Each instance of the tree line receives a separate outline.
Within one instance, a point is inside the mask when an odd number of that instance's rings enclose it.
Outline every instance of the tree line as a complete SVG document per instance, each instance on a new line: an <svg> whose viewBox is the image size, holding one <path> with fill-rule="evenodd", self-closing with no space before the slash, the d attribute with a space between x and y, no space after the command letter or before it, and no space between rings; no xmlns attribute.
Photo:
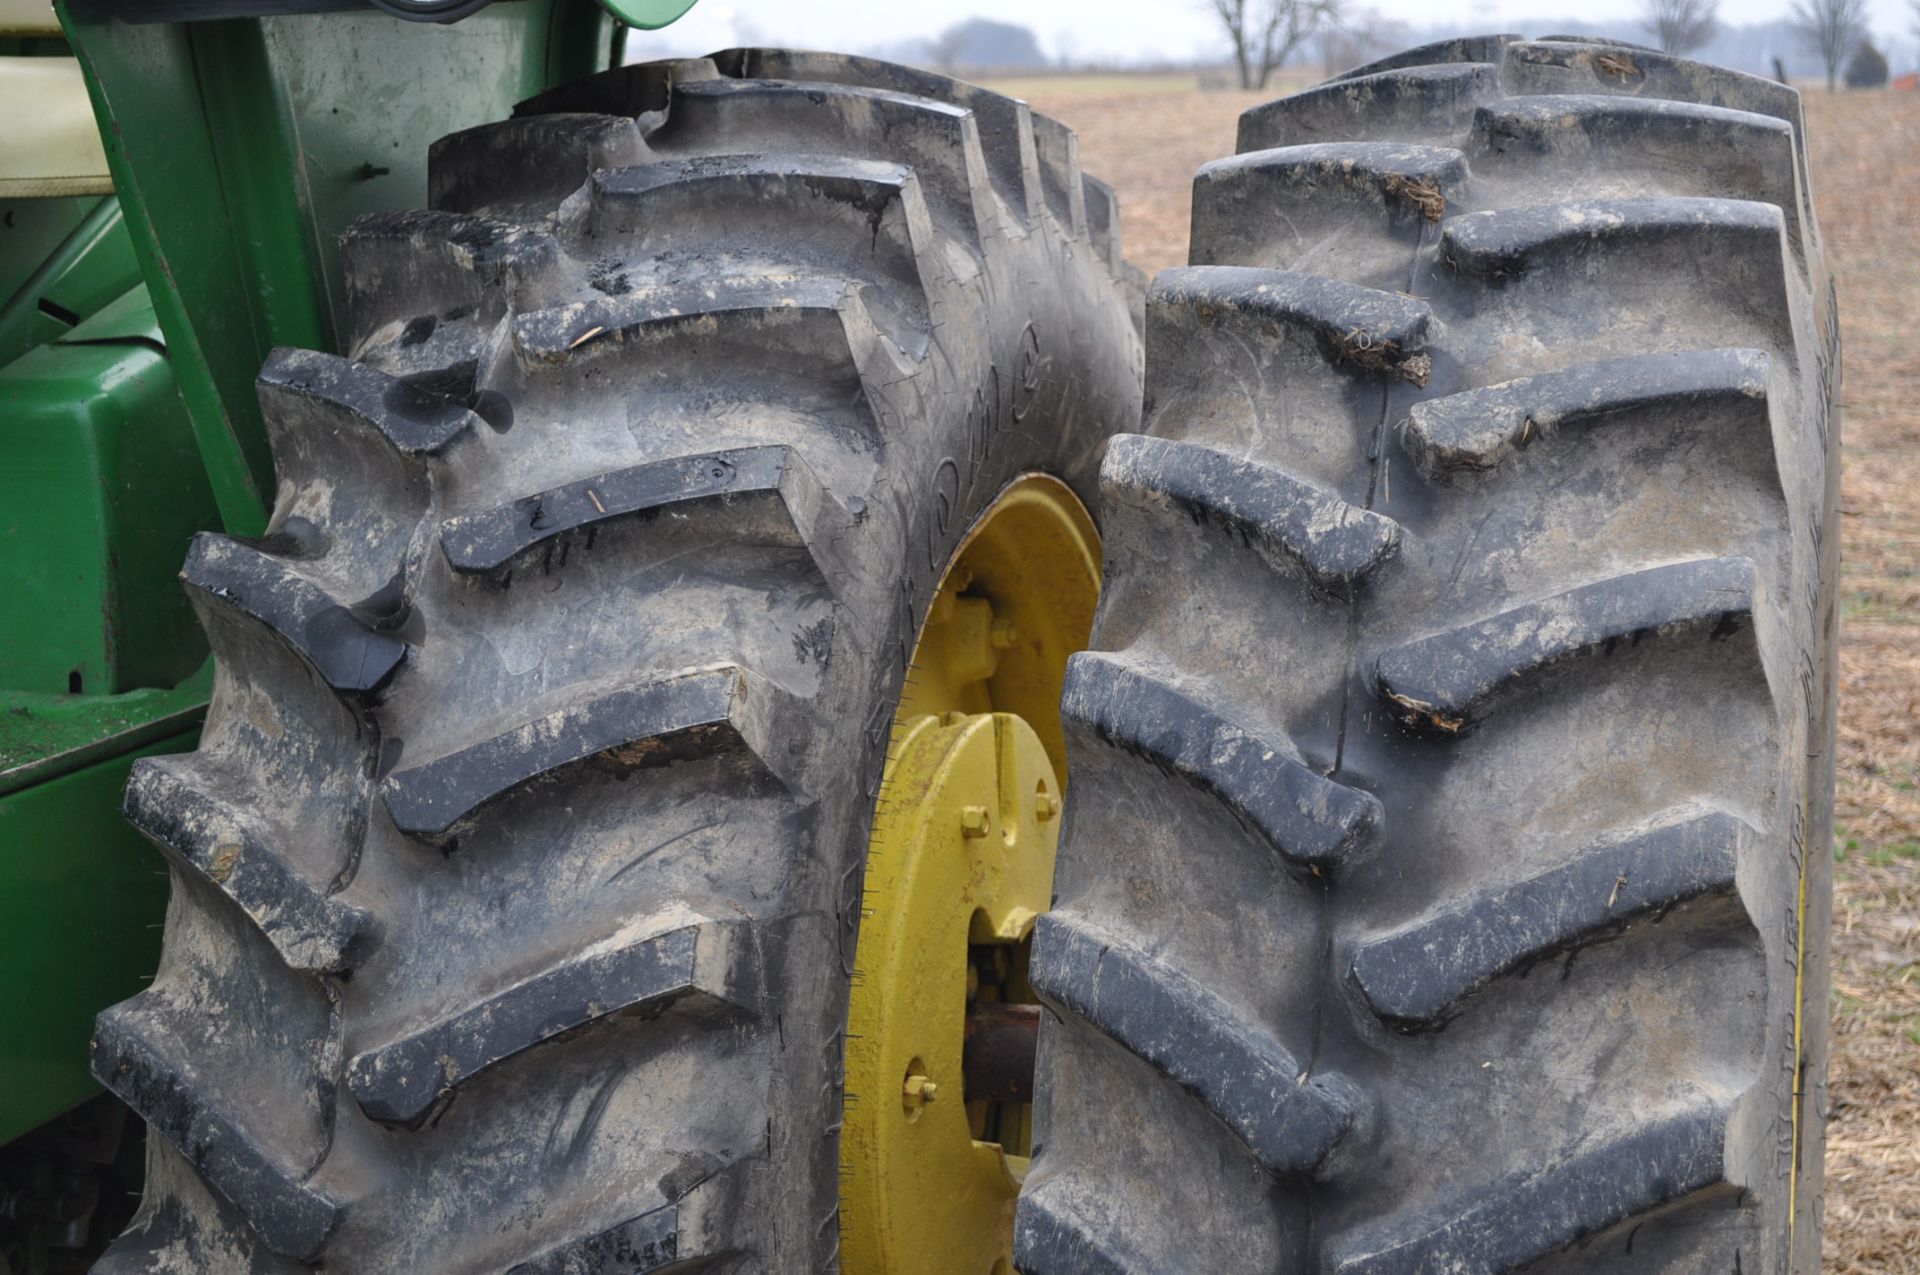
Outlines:
<svg viewBox="0 0 1920 1275"><path fill-rule="evenodd" d="M1199 0L1221 25L1233 55L1241 89L1266 89L1273 73L1316 39L1330 43L1343 33L1365 43L1365 33L1359 29L1367 18L1348 0ZM1823 66L1829 91L1835 88L1844 68L1846 82L1855 88L1883 85L1889 76L1886 59L1870 38L1866 0L1793 0L1790 24L1796 38ZM1671 54L1687 54L1706 46L1718 27L1719 0L1643 0L1640 26L1656 46ZM1916 36L1920 36L1920 0L1911 0Z"/></svg>
<svg viewBox="0 0 1920 1275"><path fill-rule="evenodd" d="M1225 37L1241 89L1266 90L1277 70L1311 51L1330 69L1358 64L1406 42L1385 35L1374 16L1354 0L1190 0L1214 18ZM1822 66L1830 91L1843 79L1850 87L1876 87L1888 82L1888 61L1870 36L1866 0L1794 0L1788 26L1794 40ZM966 68L1033 69L1054 65L1029 28L975 17L953 25L933 37L887 53L895 57L932 64L950 73ZM1643 0L1638 26L1651 44L1674 55L1692 54L1711 44L1719 30L1720 0ZM1915 37L1920 40L1920 0L1911 0ZM1775 59L1775 72L1784 80L1785 68Z"/></svg>

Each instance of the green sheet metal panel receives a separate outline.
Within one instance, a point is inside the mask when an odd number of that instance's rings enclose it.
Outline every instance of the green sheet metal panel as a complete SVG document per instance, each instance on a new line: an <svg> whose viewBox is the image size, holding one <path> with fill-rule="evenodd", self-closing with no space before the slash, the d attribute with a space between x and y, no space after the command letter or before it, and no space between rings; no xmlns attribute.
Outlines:
<svg viewBox="0 0 1920 1275"><path fill-rule="evenodd" d="M109 197L85 196L69 198L0 200L0 365L7 364L35 344L53 340L69 332L75 323L140 282L139 268L116 201Z"/></svg>
<svg viewBox="0 0 1920 1275"><path fill-rule="evenodd" d="M98 195L52 198L0 200L0 302L11 302L23 285L102 200Z"/></svg>
<svg viewBox="0 0 1920 1275"><path fill-rule="evenodd" d="M204 662L206 648L176 575L193 532L217 525L213 501L144 291L138 286L55 341L33 349L0 370L0 560L8 577L0 633L0 696L8 691L99 695L178 684Z"/></svg>
<svg viewBox="0 0 1920 1275"><path fill-rule="evenodd" d="M77 56L85 69L115 183L168 346L175 373L224 520L230 529L252 534L264 527L264 495L271 481L271 461L255 407L250 413L243 398L263 353L253 322L255 287L296 286L296 275L251 281L244 277L233 223L220 196L220 168L204 118L191 36L185 26L133 27L109 15L103 6L77 4L63 15Z"/></svg>
<svg viewBox="0 0 1920 1275"><path fill-rule="evenodd" d="M213 686L213 662L210 657L193 675L171 688L148 688L115 695L77 695L0 691L0 796L25 789L111 757L145 747L153 741L195 726L203 715Z"/></svg>
<svg viewBox="0 0 1920 1275"><path fill-rule="evenodd" d="M88 1044L96 1011L143 989L156 965L168 886L164 860L121 818L121 794L135 757L190 749L198 734L190 730L0 798L0 980L0 1126L0 1144L44 1123L98 1091L88 1072Z"/></svg>

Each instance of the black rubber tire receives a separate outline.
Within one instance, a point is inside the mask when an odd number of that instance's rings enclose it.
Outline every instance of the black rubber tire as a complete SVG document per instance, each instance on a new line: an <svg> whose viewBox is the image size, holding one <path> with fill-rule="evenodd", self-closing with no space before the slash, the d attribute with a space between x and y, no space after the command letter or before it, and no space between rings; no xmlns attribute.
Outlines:
<svg viewBox="0 0 1920 1275"><path fill-rule="evenodd" d="M1102 468L1107 576L1091 652L1074 657L1063 707L1074 776L1051 913L1039 921L1031 976L1044 1001L1035 1162L1019 1203L1016 1260L1025 1275L1083 1272L1812 1272L1818 1268L1834 715L1838 355L1831 294L1810 210L1799 101L1789 88L1623 45L1494 37L1421 49L1243 115L1237 156L1203 167L1195 183L1191 266L1161 273L1148 296L1147 436L1115 439Z"/></svg>
<svg viewBox="0 0 1920 1275"><path fill-rule="evenodd" d="M1090 497L1105 439L1139 422L1138 283L1121 264L1111 194L1079 172L1073 135L1011 99L901 67L829 55L743 50L619 69L524 104L513 120L442 139L431 154L431 211L363 219L345 243L353 358L279 350L259 378L281 480L265 539L201 538L183 572L220 661L201 751L139 764L127 794L129 816L167 853L175 883L162 966L151 990L100 1015L94 1068L158 1133L142 1213L98 1269L114 1272L600 1272L833 1269L844 1021L868 827L903 668L934 584L975 513L1018 474L1051 471Z"/></svg>

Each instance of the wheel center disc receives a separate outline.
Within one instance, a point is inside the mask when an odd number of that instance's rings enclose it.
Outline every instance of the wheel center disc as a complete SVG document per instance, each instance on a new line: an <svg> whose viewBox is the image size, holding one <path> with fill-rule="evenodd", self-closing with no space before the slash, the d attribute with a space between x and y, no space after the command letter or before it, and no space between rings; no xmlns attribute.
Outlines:
<svg viewBox="0 0 1920 1275"><path fill-rule="evenodd" d="M1036 917L1048 907L1064 784L1064 748L1057 708L1067 657L1085 644L1098 594L1099 547L1091 521L1069 489L1052 478L1030 475L1004 490L963 540L929 609L900 704L874 821L849 1013L842 1161L842 1269L853 1275L910 1272L1004 1275L1010 1272L1014 1205L1031 1143L1033 1046L1040 1012L1026 979L1027 947Z"/></svg>

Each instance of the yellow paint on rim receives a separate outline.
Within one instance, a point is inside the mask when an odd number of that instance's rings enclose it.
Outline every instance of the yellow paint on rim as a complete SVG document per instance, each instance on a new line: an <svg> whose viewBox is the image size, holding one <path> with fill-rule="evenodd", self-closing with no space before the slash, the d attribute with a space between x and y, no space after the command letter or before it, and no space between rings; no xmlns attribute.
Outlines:
<svg viewBox="0 0 1920 1275"><path fill-rule="evenodd" d="M1069 487L1045 475L1028 475L1003 489L957 549L922 627L895 723L869 847L862 918L850 999L841 1159L841 1266L848 1275L1010 1275L1014 1206L1031 1136L1030 1106L966 1101L961 1065L967 1014L972 1006L997 1000L1031 1001L1024 956L1035 918L1048 907L1066 765L1058 705L1068 656L1086 643L1099 591L1100 544L1091 520Z"/></svg>

